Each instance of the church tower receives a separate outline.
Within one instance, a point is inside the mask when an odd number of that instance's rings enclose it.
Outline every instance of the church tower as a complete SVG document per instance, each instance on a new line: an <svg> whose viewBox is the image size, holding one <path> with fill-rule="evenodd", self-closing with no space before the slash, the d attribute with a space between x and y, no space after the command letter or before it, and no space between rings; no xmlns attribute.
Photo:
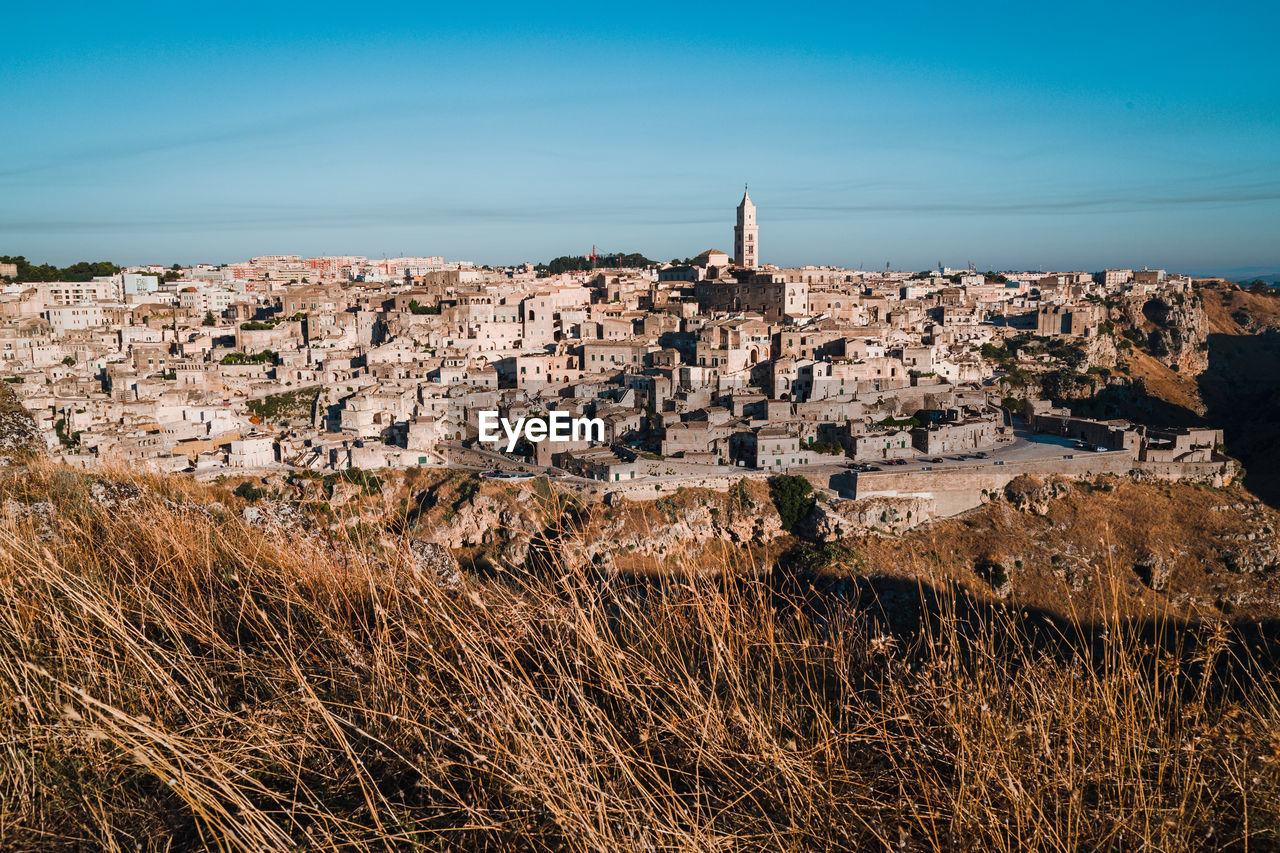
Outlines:
<svg viewBox="0 0 1280 853"><path fill-rule="evenodd" d="M744 195L737 209L737 223L734 230L734 261L737 266L755 270L758 265L758 227L756 223L756 208L744 187Z"/></svg>

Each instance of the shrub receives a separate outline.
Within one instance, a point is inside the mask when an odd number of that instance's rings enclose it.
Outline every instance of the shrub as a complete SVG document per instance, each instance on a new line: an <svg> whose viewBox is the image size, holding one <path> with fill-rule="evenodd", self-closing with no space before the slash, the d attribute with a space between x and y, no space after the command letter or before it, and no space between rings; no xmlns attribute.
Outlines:
<svg viewBox="0 0 1280 853"><path fill-rule="evenodd" d="M416 300L411 300L408 307L411 313L417 315L437 315L441 313L440 305L422 305Z"/></svg>
<svg viewBox="0 0 1280 853"><path fill-rule="evenodd" d="M256 502L264 498L267 494L265 490L256 487L251 483L246 481L239 484L234 490L234 494L250 503Z"/></svg>
<svg viewBox="0 0 1280 853"><path fill-rule="evenodd" d="M273 350L265 350L251 355L239 352L234 352L224 355L221 360L221 364L228 365L259 364L271 364L275 362L276 354Z"/></svg>
<svg viewBox="0 0 1280 853"><path fill-rule="evenodd" d="M779 514L782 528L788 531L793 531L797 524L813 509L815 502L812 486L805 477L797 475L780 475L770 479L769 486L772 500Z"/></svg>

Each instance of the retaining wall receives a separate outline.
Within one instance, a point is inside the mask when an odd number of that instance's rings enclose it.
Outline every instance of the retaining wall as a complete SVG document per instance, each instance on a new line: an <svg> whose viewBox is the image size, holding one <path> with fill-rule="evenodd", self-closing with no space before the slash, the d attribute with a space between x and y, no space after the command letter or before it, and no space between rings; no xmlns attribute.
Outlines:
<svg viewBox="0 0 1280 853"><path fill-rule="evenodd" d="M832 478L832 486L854 500L874 496L895 496L918 495L930 497L935 501L937 515L943 517L956 514L980 505L983 501L982 490L999 491L1010 481L1021 475L1041 477L1058 476L1077 478L1106 474L1126 475L1136 467L1135 460L1125 452L1077 453L1071 458L1006 461L1004 465L985 464L969 466L935 467L929 471L905 471L857 472Z"/></svg>

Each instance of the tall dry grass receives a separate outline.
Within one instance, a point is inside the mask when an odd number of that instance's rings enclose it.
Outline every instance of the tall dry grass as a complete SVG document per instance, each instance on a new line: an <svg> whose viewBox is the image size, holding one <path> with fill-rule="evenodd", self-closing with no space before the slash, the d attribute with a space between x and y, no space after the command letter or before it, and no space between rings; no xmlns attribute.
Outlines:
<svg viewBox="0 0 1280 853"><path fill-rule="evenodd" d="M38 465L0 483L0 846L12 850L774 850L1275 849L1280 808L1280 704L1273 675L1260 670L1244 685L1218 663L1235 652L1222 625L1157 643L1119 620L1103 627L1101 642L1032 643L1016 615L995 608L975 620L944 611L913 636L891 636L855 612L816 611L785 601L767 581L703 579L695 572L635 584L556 566L449 581L421 567L404 541L351 542L339 533L266 534L239 521L239 504L184 481L113 474L124 485L107 488L65 470Z"/></svg>

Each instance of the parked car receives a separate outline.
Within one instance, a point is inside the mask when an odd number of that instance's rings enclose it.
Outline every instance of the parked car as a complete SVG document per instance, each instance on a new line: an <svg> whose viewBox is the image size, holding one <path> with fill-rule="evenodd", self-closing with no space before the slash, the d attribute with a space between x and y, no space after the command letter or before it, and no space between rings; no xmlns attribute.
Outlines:
<svg viewBox="0 0 1280 853"><path fill-rule="evenodd" d="M979 459L984 459L989 458L989 454L985 452L977 452L974 456Z"/></svg>
<svg viewBox="0 0 1280 853"><path fill-rule="evenodd" d="M943 463L945 460L941 457L936 457L929 460L930 462L935 463Z"/></svg>
<svg viewBox="0 0 1280 853"><path fill-rule="evenodd" d="M872 472L877 471L882 471L883 469L878 466L868 466L865 470Z"/></svg>

